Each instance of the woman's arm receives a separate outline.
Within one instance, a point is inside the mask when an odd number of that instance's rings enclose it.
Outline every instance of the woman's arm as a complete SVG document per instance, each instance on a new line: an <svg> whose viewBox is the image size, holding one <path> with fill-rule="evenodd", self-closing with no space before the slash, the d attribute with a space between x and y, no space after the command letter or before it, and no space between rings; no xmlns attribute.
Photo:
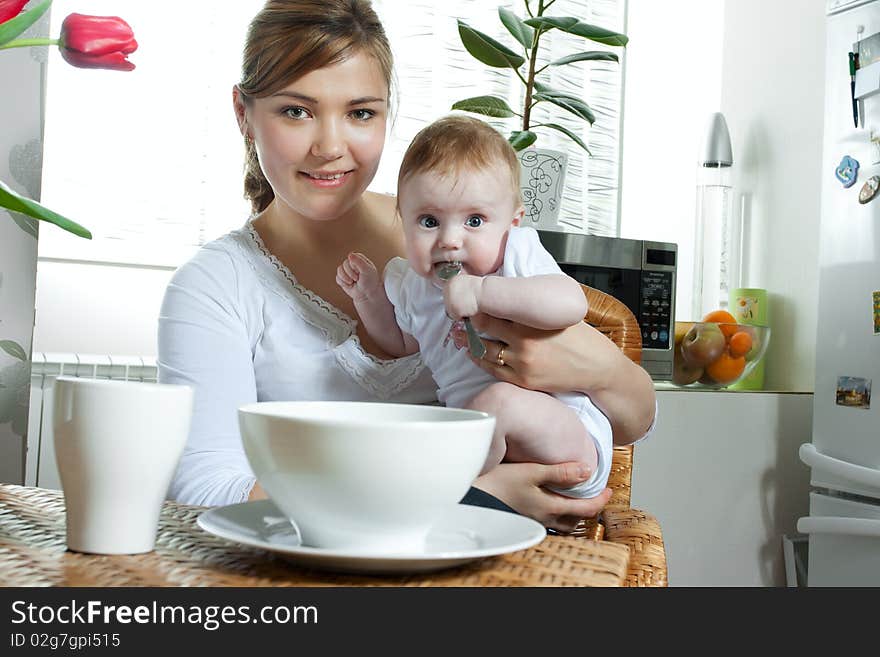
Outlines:
<svg viewBox="0 0 880 657"><path fill-rule="evenodd" d="M189 385L194 389L194 407L188 439L169 490L169 498L189 504L204 505L222 505L246 501L255 480L243 449L238 427L237 407L257 400L252 351L245 324L234 266L228 254L218 249L205 247L175 273L166 291L159 317L158 346L159 382Z"/></svg>
<svg viewBox="0 0 880 657"><path fill-rule="evenodd" d="M530 389L552 392L579 391L589 395L593 402L608 418L611 423L615 445L629 445L644 436L652 424L656 409L656 398L653 383L647 372L624 355L617 346L599 331L583 322L562 330L544 331L478 313L471 320L478 330L497 337L499 341L484 340L488 351L482 360L471 359L479 366L499 379ZM504 366L499 365L495 359L504 345ZM454 338L464 344L464 335Z"/></svg>

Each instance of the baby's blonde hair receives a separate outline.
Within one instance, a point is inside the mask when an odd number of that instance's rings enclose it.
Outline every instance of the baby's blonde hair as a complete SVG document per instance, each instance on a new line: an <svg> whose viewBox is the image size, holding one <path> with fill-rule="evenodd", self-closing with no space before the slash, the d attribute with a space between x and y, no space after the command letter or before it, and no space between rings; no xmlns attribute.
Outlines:
<svg viewBox="0 0 880 657"><path fill-rule="evenodd" d="M521 203L519 183L520 166L516 153L508 141L494 128L482 120L463 115L450 115L437 120L419 131L410 144L403 157L398 176L398 199L403 184L408 178L419 173L431 172L446 177L455 177L465 170L479 170L500 164L507 167L510 175L511 190L517 201Z"/></svg>

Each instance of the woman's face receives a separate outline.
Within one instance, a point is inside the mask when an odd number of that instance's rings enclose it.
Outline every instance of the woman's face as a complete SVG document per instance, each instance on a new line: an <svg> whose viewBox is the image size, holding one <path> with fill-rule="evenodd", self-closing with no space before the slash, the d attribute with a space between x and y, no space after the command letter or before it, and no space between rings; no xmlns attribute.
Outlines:
<svg viewBox="0 0 880 657"><path fill-rule="evenodd" d="M361 197L377 171L385 140L389 89L378 63L369 55L358 53L339 63L308 73L274 95L255 99L247 107L242 103L239 94L235 94L236 111L243 129L254 141L262 170L274 192L277 203L310 220L323 221L336 219L352 208Z"/></svg>

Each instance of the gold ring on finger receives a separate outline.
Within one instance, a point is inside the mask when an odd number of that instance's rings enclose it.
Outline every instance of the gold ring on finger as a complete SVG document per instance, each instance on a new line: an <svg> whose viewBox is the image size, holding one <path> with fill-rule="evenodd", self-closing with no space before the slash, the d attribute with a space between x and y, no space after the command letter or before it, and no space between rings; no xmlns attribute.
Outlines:
<svg viewBox="0 0 880 657"><path fill-rule="evenodd" d="M496 357L496 362L499 366L504 367L505 365L504 354L505 348L506 350L506 345L502 345Z"/></svg>

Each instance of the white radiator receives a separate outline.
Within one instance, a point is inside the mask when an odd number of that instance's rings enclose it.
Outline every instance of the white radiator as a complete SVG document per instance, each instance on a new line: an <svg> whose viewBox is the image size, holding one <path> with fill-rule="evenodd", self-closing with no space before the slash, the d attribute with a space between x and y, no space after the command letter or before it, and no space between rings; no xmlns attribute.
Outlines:
<svg viewBox="0 0 880 657"><path fill-rule="evenodd" d="M156 382L158 376L155 357L33 352L32 357L29 416L27 437L28 447L25 478L25 485L56 489L61 489L55 459L52 413L55 381L59 376L65 376L145 382Z"/></svg>

